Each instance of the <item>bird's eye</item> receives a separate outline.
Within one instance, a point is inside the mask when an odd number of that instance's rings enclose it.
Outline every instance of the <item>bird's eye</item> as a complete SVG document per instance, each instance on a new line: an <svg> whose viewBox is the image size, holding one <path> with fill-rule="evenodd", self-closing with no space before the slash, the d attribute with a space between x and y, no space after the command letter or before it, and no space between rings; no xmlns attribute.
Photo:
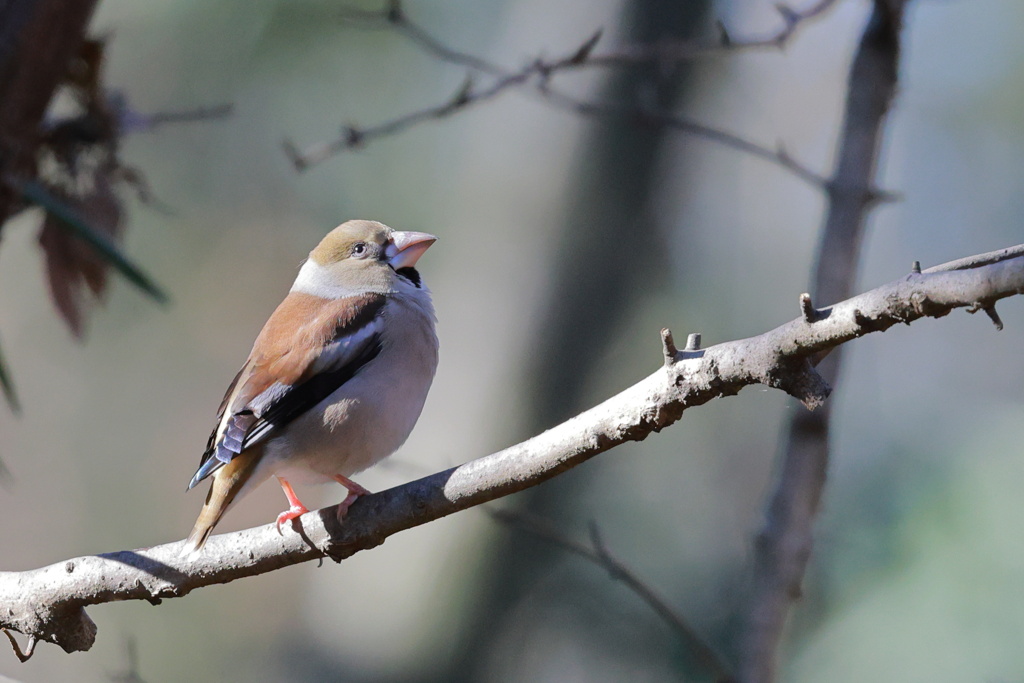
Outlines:
<svg viewBox="0 0 1024 683"><path fill-rule="evenodd" d="M365 255L367 248L366 243L362 242L358 242L353 245L351 255L359 257Z"/></svg>

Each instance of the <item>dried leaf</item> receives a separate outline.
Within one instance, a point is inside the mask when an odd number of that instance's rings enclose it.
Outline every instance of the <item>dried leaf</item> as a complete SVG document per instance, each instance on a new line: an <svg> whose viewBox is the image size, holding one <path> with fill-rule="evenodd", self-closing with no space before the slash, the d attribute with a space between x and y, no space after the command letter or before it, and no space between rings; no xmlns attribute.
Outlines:
<svg viewBox="0 0 1024 683"><path fill-rule="evenodd" d="M78 203L78 209L85 220L110 239L112 243L119 245L123 237L124 227L122 206L106 176L97 176L97 184L92 194ZM87 285L98 299L102 299L106 287L109 265L95 250L76 238L73 242L76 257Z"/></svg>
<svg viewBox="0 0 1024 683"><path fill-rule="evenodd" d="M68 230L53 213L47 211L41 228L39 240L45 254L49 286L55 304L74 335L80 339L84 332L84 319L94 303L103 299L107 283L109 262L88 244ZM119 243L123 230L121 205L108 182L100 178L91 195L81 198L61 197L77 214L81 219L114 244ZM94 297L88 297L82 286L87 286ZM56 188L50 188L56 194Z"/></svg>
<svg viewBox="0 0 1024 683"><path fill-rule="evenodd" d="M82 293L82 276L75 263L73 237L60 226L59 222L52 214L46 213L39 236L39 242L44 252L47 278L53 303L75 337L81 339L84 332L84 304Z"/></svg>
<svg viewBox="0 0 1024 683"><path fill-rule="evenodd" d="M48 276L55 303L76 336L81 336L85 304L82 288L86 284L97 298L103 293L106 282L106 268L112 266L143 291L163 304L168 298L151 279L121 253L117 243L122 231L120 203L104 176L97 176L91 193L82 198L72 197L59 188L45 186L35 181L26 181L15 184L25 199L42 207L46 212L39 241L46 253Z"/></svg>

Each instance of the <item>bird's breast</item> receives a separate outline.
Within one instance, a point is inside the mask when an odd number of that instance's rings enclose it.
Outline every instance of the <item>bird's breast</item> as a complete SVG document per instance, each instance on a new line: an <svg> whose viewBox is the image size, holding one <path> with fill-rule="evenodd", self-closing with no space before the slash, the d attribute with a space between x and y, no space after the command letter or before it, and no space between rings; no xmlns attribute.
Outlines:
<svg viewBox="0 0 1024 683"><path fill-rule="evenodd" d="M331 481L336 474L350 476L375 464L393 453L405 442L420 415L437 366L438 348L432 313L415 304L404 304L399 301L381 314L390 316L381 339L381 352L324 400L288 425L279 436L269 441L267 447L268 464L272 472L296 483L314 483Z"/></svg>

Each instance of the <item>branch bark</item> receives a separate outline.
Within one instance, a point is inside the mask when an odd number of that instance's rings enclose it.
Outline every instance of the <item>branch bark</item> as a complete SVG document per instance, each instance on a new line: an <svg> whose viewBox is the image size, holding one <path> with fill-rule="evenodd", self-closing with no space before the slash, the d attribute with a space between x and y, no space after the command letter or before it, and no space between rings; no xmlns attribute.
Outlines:
<svg viewBox="0 0 1024 683"><path fill-rule="evenodd" d="M273 524L211 538L203 554L195 559L181 557L182 541L146 548L76 558L29 571L0 573L0 627L29 635L31 648L38 640L57 644L68 652L87 650L95 643L96 627L83 608L91 605L126 600L147 600L157 605L164 598L183 596L198 588L231 581L326 556L338 561L382 543L390 535L538 484L626 441L638 441L676 422L686 409L738 392L747 385L762 384L784 390L812 408L822 404L831 390L810 364L812 357L863 335L926 317L942 317L956 308L991 309L1001 298L1024 293L1024 244L984 258L972 257L975 265L966 269L926 273L914 272L898 280L825 309L818 309L811 323L803 315L762 335L701 349L675 351L656 372L605 402L531 439L501 451L387 491L362 497L352 506L343 525L336 521L334 506L309 513L298 519L297 530L278 535Z"/></svg>

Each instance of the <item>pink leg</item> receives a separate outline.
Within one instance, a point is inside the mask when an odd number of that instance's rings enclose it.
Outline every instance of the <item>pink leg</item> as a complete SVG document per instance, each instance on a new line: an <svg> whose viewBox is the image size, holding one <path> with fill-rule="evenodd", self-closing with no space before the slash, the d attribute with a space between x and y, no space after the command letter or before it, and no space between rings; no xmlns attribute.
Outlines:
<svg viewBox="0 0 1024 683"><path fill-rule="evenodd" d="M278 515L276 522L276 526L279 533L281 533L281 525L286 522L294 519L309 511L299 499L293 489L289 482L278 476L279 481L288 500L290 506L289 510L283 512Z"/></svg>
<svg viewBox="0 0 1024 683"><path fill-rule="evenodd" d="M337 514L338 522L342 521L350 506L362 495L369 495L371 492L357 483L342 475L338 474L333 478L348 490L348 496L339 504Z"/></svg>

